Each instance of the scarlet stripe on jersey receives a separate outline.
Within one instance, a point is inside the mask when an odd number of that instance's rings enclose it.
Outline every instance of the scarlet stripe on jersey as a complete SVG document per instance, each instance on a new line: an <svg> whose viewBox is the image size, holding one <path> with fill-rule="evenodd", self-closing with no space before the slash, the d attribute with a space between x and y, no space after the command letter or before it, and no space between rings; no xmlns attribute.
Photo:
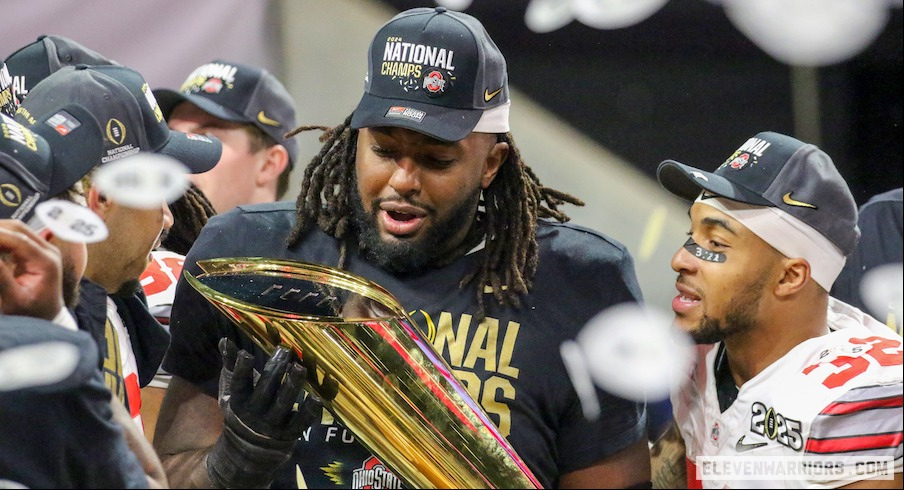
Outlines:
<svg viewBox="0 0 904 490"><path fill-rule="evenodd" d="M828 454L843 453L882 449L892 449L902 444L902 431L888 433L859 436L818 439L810 438L807 442L805 449L806 453Z"/></svg>
<svg viewBox="0 0 904 490"><path fill-rule="evenodd" d="M824 408L813 420L805 447L806 453L825 454L853 453L851 455L901 457L902 451L902 383L866 386L849 390Z"/></svg>
<svg viewBox="0 0 904 490"><path fill-rule="evenodd" d="M833 403L827 406L820 414L823 415L842 415L865 410L880 408L902 408L902 395L863 401L842 401Z"/></svg>

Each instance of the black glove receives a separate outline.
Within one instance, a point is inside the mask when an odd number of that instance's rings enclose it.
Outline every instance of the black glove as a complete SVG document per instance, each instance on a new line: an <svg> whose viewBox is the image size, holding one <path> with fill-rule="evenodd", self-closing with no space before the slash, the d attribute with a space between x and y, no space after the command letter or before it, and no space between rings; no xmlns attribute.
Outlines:
<svg viewBox="0 0 904 490"><path fill-rule="evenodd" d="M223 362L219 387L219 401L224 417L223 432L207 457L208 476L213 486L221 488L266 488L271 482L275 471L289 459L298 438L321 414L322 404L319 398L310 393L295 411L296 400L301 392L307 369L295 361L294 352L280 345L267 362L259 378L255 380L254 357L245 350L238 351L234 343L225 337L219 344Z"/></svg>

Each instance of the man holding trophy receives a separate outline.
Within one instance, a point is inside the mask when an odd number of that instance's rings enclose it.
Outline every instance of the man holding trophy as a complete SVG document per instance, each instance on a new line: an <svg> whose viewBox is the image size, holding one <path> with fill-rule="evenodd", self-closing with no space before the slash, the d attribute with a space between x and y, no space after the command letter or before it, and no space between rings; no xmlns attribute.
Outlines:
<svg viewBox="0 0 904 490"><path fill-rule="evenodd" d="M413 424L404 417L375 418L366 408L351 414L373 423L361 425L339 406L369 394L334 366L327 346L312 359L306 349L262 348L269 334L273 346L286 342L286 328L274 335L269 323L284 325L316 316L337 324L352 316L361 329L383 327L350 307L328 309L338 296L333 290L345 271L385 288L416 324L437 354L438 373L449 372L491 421L488 433L498 436L499 450L515 449L509 461L524 465L524 480L487 483L491 486L594 487L643 487L651 484L643 405L596 390L603 413L595 420L586 419L559 352L561 342L574 338L588 320L607 306L642 300L631 258L625 247L599 232L568 224L559 204L583 204L575 197L543 186L522 160L509 131L509 92L504 58L480 22L471 16L437 7L402 11L379 30L370 49L365 93L351 117L324 135L324 147L308 166L296 205L277 203L240 207L211 219L185 260L186 272L198 277L215 258L262 257L288 271L287 260L333 267L308 276L330 290L305 292L264 274L235 294L261 302L244 321L221 313L242 310L233 306L217 309L192 281L180 280L171 319L172 342L163 367L174 375L161 411L155 445L174 487L384 488L425 485L399 471L400 462L425 456L426 446L382 447L369 434L392 435ZM410 350L393 341L373 349L410 360L439 405L462 411L433 383ZM406 382L398 370L384 369L357 345L352 349L389 389ZM318 397L295 405L302 378L328 408L309 428L305 412L318 405ZM311 308L270 322L263 313L286 309L289 302ZM445 454L431 453L437 474L453 471ZM250 339L237 324L260 325L261 338ZM419 407L420 400L399 396L385 399ZM330 389L321 368L339 385ZM449 453L468 445L451 441ZM383 410L382 402L372 402L373 413ZM255 384L251 364L261 373ZM300 353L307 370L293 358Z"/></svg>

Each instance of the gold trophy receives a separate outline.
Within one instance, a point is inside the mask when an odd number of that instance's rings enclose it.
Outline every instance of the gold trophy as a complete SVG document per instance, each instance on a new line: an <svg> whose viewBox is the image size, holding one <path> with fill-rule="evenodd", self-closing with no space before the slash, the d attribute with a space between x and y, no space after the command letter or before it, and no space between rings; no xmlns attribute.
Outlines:
<svg viewBox="0 0 904 490"><path fill-rule="evenodd" d="M318 369L308 376L329 376L339 384L338 394L331 400L324 400L324 407L410 488L541 488L538 481L481 408L466 391L392 294L373 282L338 269L296 261L245 257L203 260L197 263L204 272L196 277L185 271L184 278L266 352L272 354L280 343L293 348L301 357L312 356Z"/></svg>

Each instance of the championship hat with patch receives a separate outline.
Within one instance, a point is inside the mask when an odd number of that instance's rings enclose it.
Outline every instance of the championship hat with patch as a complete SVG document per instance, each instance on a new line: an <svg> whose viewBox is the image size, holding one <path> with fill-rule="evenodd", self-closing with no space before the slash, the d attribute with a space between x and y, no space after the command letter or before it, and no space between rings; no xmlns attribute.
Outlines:
<svg viewBox="0 0 904 490"><path fill-rule="evenodd" d="M814 271L814 277L822 286L831 285L844 263L844 258L852 252L859 239L857 206L847 184L828 155L816 146L776 132L761 132L744 143L712 173L671 160L663 161L658 168L657 177L662 186L679 197L692 201L696 199L731 214L777 250L790 257L801 256L810 259L814 269L825 268L824 274ZM764 207L770 212L766 215L760 213Z"/></svg>
<svg viewBox="0 0 904 490"><path fill-rule="evenodd" d="M509 131L509 92L505 59L481 23L470 15L439 8L416 8L402 12L383 25L374 38L369 50L365 92L352 117L351 127L357 129L368 127L387 126L407 128L446 141L459 141L472 132L505 133Z"/></svg>
<svg viewBox="0 0 904 490"><path fill-rule="evenodd" d="M5 115L0 115L0 218L28 221L36 205L69 189L95 166L103 152L102 131L96 119L83 107L72 103L60 107L28 128Z"/></svg>
<svg viewBox="0 0 904 490"><path fill-rule="evenodd" d="M31 127L39 119L57 110L60 105L72 103L85 107L98 121L103 131L104 151L95 163L102 164L142 152L158 153L173 157L184 164L192 174L209 171L219 160L222 148L221 142L215 138L172 130L168 127L154 96L144 79L138 72L123 66L96 66L79 65L60 69L36 85L17 110L16 120Z"/></svg>
<svg viewBox="0 0 904 490"><path fill-rule="evenodd" d="M4 61L6 68L0 78L0 107L9 117L14 117L16 108L35 85L51 74L64 67L78 64L99 65L116 65L117 63L69 38L55 35L41 35L36 41L21 48L9 55Z"/></svg>
<svg viewBox="0 0 904 490"><path fill-rule="evenodd" d="M288 150L290 165L294 165L298 146L294 139L287 139L284 135L296 127L296 112L293 99L281 82L267 70L230 61L214 60L195 69L183 83L179 90L157 89L153 91L159 103L164 116L167 120L175 106L184 101L188 101L214 117L237 123L253 124Z"/></svg>

